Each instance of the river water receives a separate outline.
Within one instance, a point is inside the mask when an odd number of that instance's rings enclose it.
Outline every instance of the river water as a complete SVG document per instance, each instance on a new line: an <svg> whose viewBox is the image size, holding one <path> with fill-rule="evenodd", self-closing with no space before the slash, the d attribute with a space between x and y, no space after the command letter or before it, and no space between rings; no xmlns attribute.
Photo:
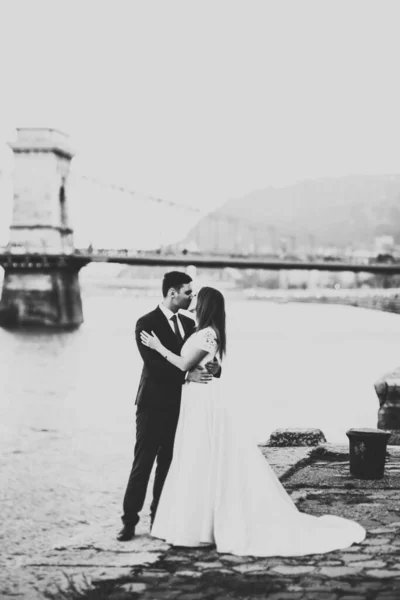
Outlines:
<svg viewBox="0 0 400 600"><path fill-rule="evenodd" d="M37 553L59 540L61 530L70 532L86 523L100 522L106 513L118 522L122 498L132 459L134 439L134 401L141 365L133 334L136 318L155 307L158 298L137 296L130 290L92 291L83 292L85 322L80 329L69 333L0 332L0 535L13 555ZM280 427L319 427L330 442L347 441L345 432L350 427L376 426L378 403L372 383L380 374L400 364L400 316L351 307L303 304L279 304L227 297L228 354L224 364L221 385L235 412L241 419L243 430L257 441L265 441L273 429Z"/></svg>

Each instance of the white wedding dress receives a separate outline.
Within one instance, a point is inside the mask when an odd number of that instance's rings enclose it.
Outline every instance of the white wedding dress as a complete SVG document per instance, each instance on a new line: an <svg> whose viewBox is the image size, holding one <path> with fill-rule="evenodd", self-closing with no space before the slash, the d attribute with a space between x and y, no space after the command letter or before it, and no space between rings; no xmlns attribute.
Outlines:
<svg viewBox="0 0 400 600"><path fill-rule="evenodd" d="M219 380L215 378L208 385L186 382L183 388L180 415L176 435L172 463L164 485L151 534L173 545L191 547L214 544L219 552L239 555L268 556L297 556L327 552L348 547L352 544L363 540L366 532L358 523L336 516L316 517L299 512L258 447L245 438L230 414L229 399L223 399L219 392ZM183 346L181 354L186 356L194 346L208 351L202 365L217 355L216 337L213 328L207 328L192 335Z"/></svg>

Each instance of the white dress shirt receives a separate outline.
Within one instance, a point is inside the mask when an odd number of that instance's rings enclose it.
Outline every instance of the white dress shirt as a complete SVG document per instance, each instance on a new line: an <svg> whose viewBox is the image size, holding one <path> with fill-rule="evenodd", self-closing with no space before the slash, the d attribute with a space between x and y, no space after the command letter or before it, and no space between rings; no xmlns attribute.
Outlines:
<svg viewBox="0 0 400 600"><path fill-rule="evenodd" d="M175 330L173 321L171 321L171 318L176 314L177 318L177 322L180 333L182 337L183 340L185 336L185 332L178 313L173 313L171 310L166 307L161 303L160 302L159 307L160 309L163 313L167 319L170 325L172 330L175 335Z"/></svg>

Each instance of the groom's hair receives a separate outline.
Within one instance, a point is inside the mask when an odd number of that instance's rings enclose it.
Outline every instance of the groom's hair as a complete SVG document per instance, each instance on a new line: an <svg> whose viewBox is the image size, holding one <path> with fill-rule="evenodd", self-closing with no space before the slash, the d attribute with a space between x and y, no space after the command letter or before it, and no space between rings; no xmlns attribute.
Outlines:
<svg viewBox="0 0 400 600"><path fill-rule="evenodd" d="M173 288L179 291L182 286L192 282L192 278L184 272L176 271L170 271L172 272L167 272L164 276L162 284L162 291L164 299L167 296L169 289Z"/></svg>

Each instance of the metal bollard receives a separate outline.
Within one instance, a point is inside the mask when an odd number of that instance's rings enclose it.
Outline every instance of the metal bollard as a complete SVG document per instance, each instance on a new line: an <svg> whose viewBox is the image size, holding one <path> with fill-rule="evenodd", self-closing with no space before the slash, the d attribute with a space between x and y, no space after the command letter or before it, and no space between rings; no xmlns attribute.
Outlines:
<svg viewBox="0 0 400 600"><path fill-rule="evenodd" d="M377 429L363 428L358 429L350 429L345 433L349 439L350 451L350 473L355 477L361 479L379 479L384 476L384 472L387 443L392 433Z"/></svg>

